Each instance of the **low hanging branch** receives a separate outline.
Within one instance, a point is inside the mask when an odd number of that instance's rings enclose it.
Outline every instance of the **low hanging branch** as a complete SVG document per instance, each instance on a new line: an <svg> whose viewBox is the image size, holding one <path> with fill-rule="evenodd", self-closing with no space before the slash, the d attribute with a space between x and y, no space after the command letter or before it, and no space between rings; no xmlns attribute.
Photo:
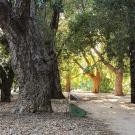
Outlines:
<svg viewBox="0 0 135 135"><path fill-rule="evenodd" d="M104 59L104 58L99 52L96 48L93 48L94 51L98 56L104 64L105 65L111 70L116 73L117 72L117 68L116 68L113 66L108 62Z"/></svg>
<svg viewBox="0 0 135 135"><path fill-rule="evenodd" d="M87 57L86 56L85 52L82 52L82 54L87 64L87 66L90 66L91 65Z"/></svg>
<svg viewBox="0 0 135 135"><path fill-rule="evenodd" d="M75 59L72 60L83 70L83 72L93 79L95 76L95 75L89 72L85 72L85 67L84 69L82 65L81 67L81 64Z"/></svg>
<svg viewBox="0 0 135 135"><path fill-rule="evenodd" d="M85 68L82 67L79 62L75 59L74 58L74 62L83 70L86 75L87 75L92 79L93 83L94 87L93 85L93 91L92 89L93 93L98 93L99 91L99 90L101 79L101 78L100 74L97 70L96 75L92 74L93 73L87 72L86 73Z"/></svg>
<svg viewBox="0 0 135 135"><path fill-rule="evenodd" d="M72 60L84 71L84 69L79 62L75 59Z"/></svg>

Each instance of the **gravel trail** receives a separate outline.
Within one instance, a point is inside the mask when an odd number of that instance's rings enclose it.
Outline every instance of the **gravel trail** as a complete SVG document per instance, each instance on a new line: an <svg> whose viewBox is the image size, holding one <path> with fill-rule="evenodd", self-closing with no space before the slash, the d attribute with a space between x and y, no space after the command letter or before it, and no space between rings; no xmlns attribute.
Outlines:
<svg viewBox="0 0 135 135"><path fill-rule="evenodd" d="M90 115L88 117L82 118L72 117L64 110L66 110L66 106L62 104L53 104L54 108L54 113L42 113L44 112L36 113L32 113L19 115L15 114L11 114L9 110L14 106L15 102L10 102L12 103L0 103L0 135L118 135L117 133L113 133L113 132L109 130L107 125L103 124L103 122L92 118ZM62 108L61 110L59 109Z"/></svg>

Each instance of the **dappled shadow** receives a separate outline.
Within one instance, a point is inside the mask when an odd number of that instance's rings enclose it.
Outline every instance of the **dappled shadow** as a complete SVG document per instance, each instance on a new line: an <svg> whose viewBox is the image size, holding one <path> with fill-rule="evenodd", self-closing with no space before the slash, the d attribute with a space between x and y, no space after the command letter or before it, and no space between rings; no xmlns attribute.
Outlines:
<svg viewBox="0 0 135 135"><path fill-rule="evenodd" d="M24 134L22 135L28 134L47 135L55 134L56 135L68 135L73 134L77 135L81 134L86 135L90 134L91 135L117 135L117 134L110 131L107 126L103 122L93 118L89 116L87 117L81 118L75 117L71 117L70 114L63 109L67 105L60 103L61 104L56 103L58 104L53 103L53 106L55 106L54 112L52 113L39 112L35 113L15 114L10 113L10 110L14 105L16 101L17 100L14 100L10 103L0 103L0 127L1 135L16 134Z"/></svg>

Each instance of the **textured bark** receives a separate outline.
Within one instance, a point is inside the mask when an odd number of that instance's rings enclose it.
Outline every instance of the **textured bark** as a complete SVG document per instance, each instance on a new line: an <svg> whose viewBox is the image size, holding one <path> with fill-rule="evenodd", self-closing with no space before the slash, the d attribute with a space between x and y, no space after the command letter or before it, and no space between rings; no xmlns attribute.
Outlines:
<svg viewBox="0 0 135 135"><path fill-rule="evenodd" d="M134 14L135 8L135 1L133 0L129 1L128 2L128 9L129 25L129 36L130 34L129 43L130 59L130 67L131 83L131 103L134 103L135 105L135 12Z"/></svg>
<svg viewBox="0 0 135 135"><path fill-rule="evenodd" d="M130 67L131 81L131 103L134 103L135 105L135 41L134 43L130 43Z"/></svg>
<svg viewBox="0 0 135 135"><path fill-rule="evenodd" d="M121 68L116 68L110 64L110 63L106 61L102 55L100 54L96 48L93 48L94 51L98 56L101 60L105 66L107 66L114 74L115 72L116 77L115 82L115 92L114 92L116 96L123 96L124 95L123 92L122 81L123 83L123 72Z"/></svg>
<svg viewBox="0 0 135 135"><path fill-rule="evenodd" d="M96 75L90 72L85 72L85 70L80 64L77 60L74 59L74 62L83 70L86 75L88 75L93 82L93 86L92 91L94 93L99 93L100 88L101 80L102 79L99 71L97 69L96 71ZM83 55L83 56L85 59L88 66L89 66L90 63L84 54Z"/></svg>
<svg viewBox="0 0 135 135"><path fill-rule="evenodd" d="M0 75L2 81L1 85L0 89L1 87L1 102L10 102L11 100L11 89L14 77L14 74L12 69L11 66L7 66L6 69L3 69L3 67L0 67L0 69L1 75L0 73L1 77Z"/></svg>
<svg viewBox="0 0 135 135"><path fill-rule="evenodd" d="M57 8L53 7L52 15L50 24L48 24L50 25L46 24L46 27L49 27L46 29L49 29L48 33L47 31L45 35L47 37L45 42L47 42L47 48L46 46L47 52L52 58L53 56L53 64L52 71L49 78L50 78L50 80L52 84L51 89L50 87L51 93L51 98L62 99L60 98L65 98L62 93L62 91L60 83L60 76L59 72L57 59L55 47L56 47L55 42L56 44L56 35L58 27L59 20L59 16L60 12L61 11L57 10ZM45 14L47 14L46 12Z"/></svg>
<svg viewBox="0 0 135 135"><path fill-rule="evenodd" d="M48 50L51 50L53 57L52 70L49 75L50 80L51 84L52 84L50 88L51 90L51 98L60 99L65 98L63 95L61 89L62 91L60 83L60 76L58 66L56 53L55 53L53 49L52 51L52 47L54 49L55 46L54 45ZM50 53L49 52L51 51L48 51L49 55Z"/></svg>
<svg viewBox="0 0 135 135"><path fill-rule="evenodd" d="M97 71L96 75L91 75L91 73L87 73L87 74L90 78L91 80L92 78L93 83L93 87L92 92L95 93L99 93L100 90L101 78L100 72Z"/></svg>
<svg viewBox="0 0 135 135"><path fill-rule="evenodd" d="M47 111L52 112L51 101L49 100L53 97L57 97L58 99L58 96L63 97L61 90L59 75L57 62L56 55L54 47L54 41L44 42L44 36L42 32L38 26L37 22L35 21L34 14L35 9L34 8L34 1L32 0L24 1L26 0L21 0L16 2L16 6L14 12L13 11L7 1L0 0L0 25L4 32L8 33L7 34L8 39L12 58L12 66L15 73L17 82L19 87L19 98L16 107L11 111L20 113L25 112L35 112L41 109ZM15 16L13 15L16 14Z"/></svg>
<svg viewBox="0 0 135 135"><path fill-rule="evenodd" d="M123 96L124 95L122 89L123 75L123 71L120 69L118 69L115 74L116 74L115 85L115 96Z"/></svg>

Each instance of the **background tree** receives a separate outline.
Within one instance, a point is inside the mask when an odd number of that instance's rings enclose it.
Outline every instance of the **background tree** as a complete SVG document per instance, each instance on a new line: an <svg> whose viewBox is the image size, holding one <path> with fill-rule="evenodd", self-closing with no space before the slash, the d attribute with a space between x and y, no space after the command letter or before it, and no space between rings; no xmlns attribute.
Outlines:
<svg viewBox="0 0 135 135"><path fill-rule="evenodd" d="M3 35L1 35L0 40L0 76L1 82L0 81L1 96L1 101L4 102L10 102L11 100L11 90L14 78L14 75L11 65L9 53L9 48L7 40L5 36Z"/></svg>
<svg viewBox="0 0 135 135"><path fill-rule="evenodd" d="M128 39L128 35L127 20L126 16L127 12L123 5L121 4L125 4L122 2L118 3L115 1L110 1L112 2L106 1L93 1L93 6L92 4L91 8L85 9L85 12L81 13L78 13L74 20L71 20L71 32L73 33L74 30L74 36L73 40L77 39L76 46L78 46L78 44L83 44L83 48L90 46L93 47L98 46L98 48L102 48L100 46L102 45L105 49L104 54L105 52L108 59L108 61L114 61L114 66L106 61L102 59L105 65L109 67L116 75L116 80L115 89L116 95L122 95L122 86L123 74L123 70L125 70L125 60L128 56L128 49L127 45L129 40ZM117 7L113 9L112 7L117 5ZM101 56L103 55L99 55L97 56Z"/></svg>
<svg viewBox="0 0 135 135"><path fill-rule="evenodd" d="M135 92L134 85L135 85L133 77L134 73L133 62L135 65L134 60L134 56L132 53L134 49L133 45L134 43L135 35L134 31L135 25L135 12L134 6L135 8L135 2L131 0L132 1L127 0L121 1L119 0L115 1L108 1L106 0L102 1L99 0L95 1L95 8L99 16L104 14L104 15L103 19L106 20L101 22L100 24L100 28L101 26L104 32L104 27L102 26L107 26L106 30L108 30L106 33L108 36L105 37L109 38L109 43L106 47L106 51L108 55L115 58L117 63L118 67L125 67L125 61L124 63L125 58L129 57L130 58L130 62L131 80L131 102L134 103L135 101L134 90ZM108 25L103 25L106 23ZM113 52L113 54L110 53Z"/></svg>

